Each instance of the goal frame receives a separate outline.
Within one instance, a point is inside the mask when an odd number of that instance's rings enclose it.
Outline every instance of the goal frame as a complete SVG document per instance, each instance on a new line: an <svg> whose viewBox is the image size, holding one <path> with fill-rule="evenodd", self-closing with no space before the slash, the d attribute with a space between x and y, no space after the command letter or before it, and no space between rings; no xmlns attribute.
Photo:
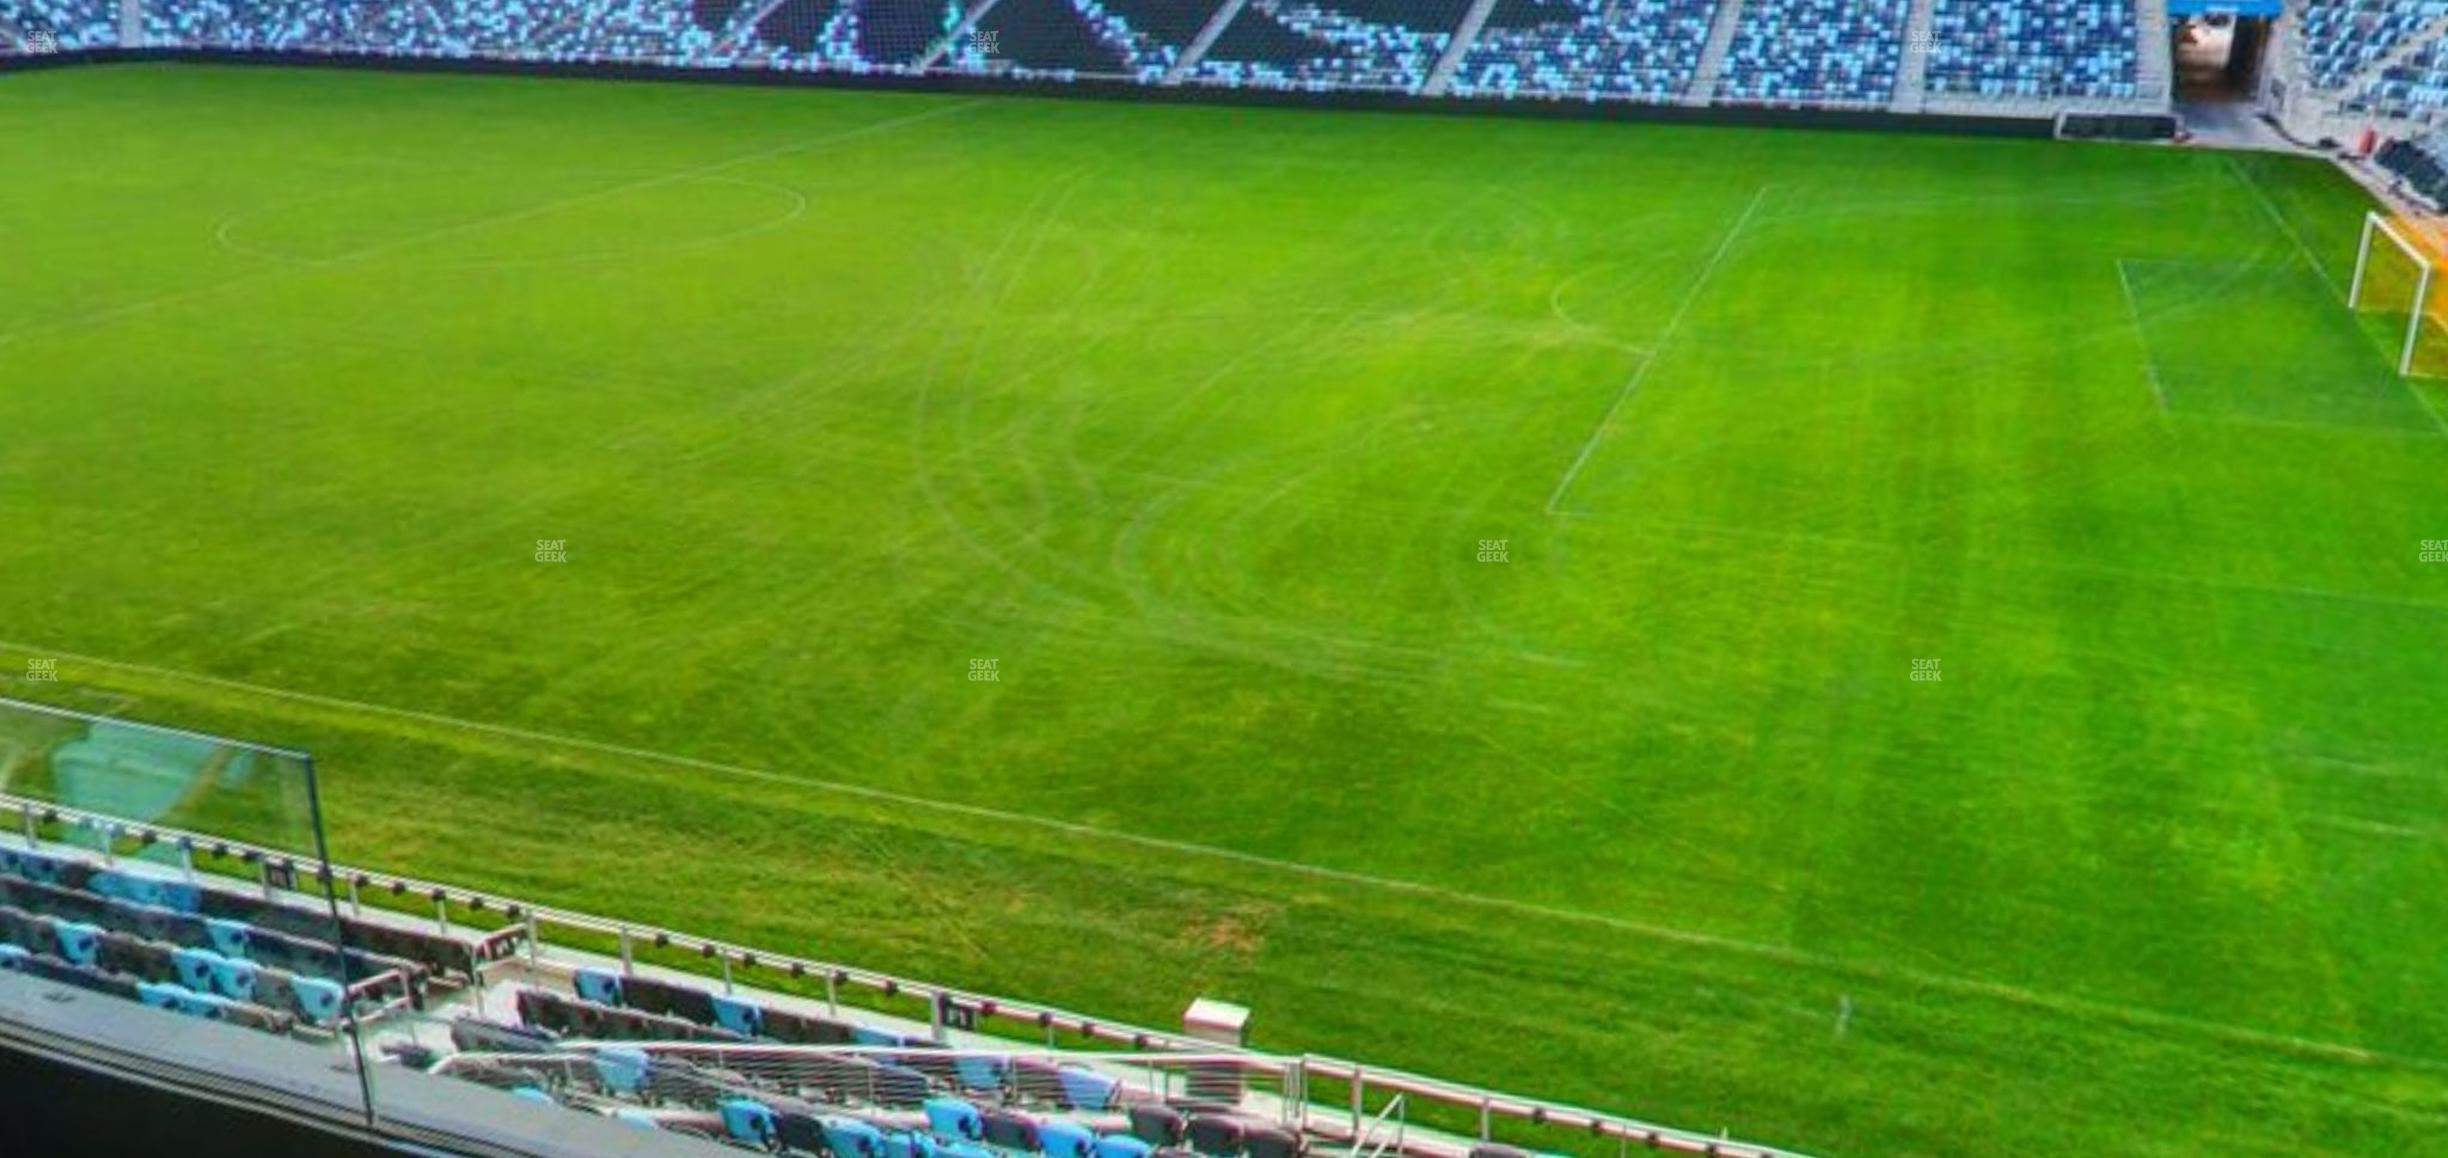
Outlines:
<svg viewBox="0 0 2448 1158"><path fill-rule="evenodd" d="M2361 310L2366 273L2375 235L2383 237L2418 267L2419 275L2398 362L2398 372L2401 377L2411 376L2416 345L2426 313L2435 267L2431 255L2414 244L2377 211L2367 211L2360 237L2353 276L2348 295L2349 309Z"/></svg>

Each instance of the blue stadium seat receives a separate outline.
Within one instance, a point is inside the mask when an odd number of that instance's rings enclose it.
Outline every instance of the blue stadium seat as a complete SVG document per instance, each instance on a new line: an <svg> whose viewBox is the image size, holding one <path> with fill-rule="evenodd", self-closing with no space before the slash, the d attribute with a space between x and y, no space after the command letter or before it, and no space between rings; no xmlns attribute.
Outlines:
<svg viewBox="0 0 2448 1158"><path fill-rule="evenodd" d="M716 1024L735 1033L749 1037L761 1036L763 1032L763 1010L753 1003L715 994L711 999Z"/></svg>
<svg viewBox="0 0 2448 1158"><path fill-rule="evenodd" d="M582 999L598 1004L617 1007L623 1005L623 987L621 977L608 971L589 968L582 968L576 971L574 982L576 991Z"/></svg>
<svg viewBox="0 0 2448 1158"><path fill-rule="evenodd" d="M873 1125L857 1119L841 1116L826 1116L822 1121L825 1144L836 1158L886 1158L886 1146L883 1132Z"/></svg>
<svg viewBox="0 0 2448 1158"><path fill-rule="evenodd" d="M53 936L58 946L60 956L72 964L89 966L94 964L98 955L103 931L99 926L76 921L54 920L51 926Z"/></svg>
<svg viewBox="0 0 2448 1158"><path fill-rule="evenodd" d="M1127 1134L1111 1134L1098 1138L1093 1158L1149 1158L1154 1149L1147 1142Z"/></svg>
<svg viewBox="0 0 2448 1158"><path fill-rule="evenodd" d="M193 991L210 991L213 987L214 967L227 959L207 950L192 948L180 948L172 952L172 964L181 985Z"/></svg>
<svg viewBox="0 0 2448 1158"><path fill-rule="evenodd" d="M337 983L328 979L302 976L291 976L290 983L295 1004L302 1017L314 1024L328 1026L341 1017L346 991Z"/></svg>
<svg viewBox="0 0 2448 1158"><path fill-rule="evenodd" d="M259 978L259 968L251 962L226 958L215 955L210 966L212 990L234 1001L253 1002Z"/></svg>
<svg viewBox="0 0 2448 1158"><path fill-rule="evenodd" d="M985 1091L997 1091L1003 1087L1007 1069L1006 1061L999 1057L971 1055L955 1058L955 1072L962 1086L972 1090Z"/></svg>
<svg viewBox="0 0 2448 1158"><path fill-rule="evenodd" d="M1093 1158L1097 1143L1097 1136L1085 1127L1067 1120L1055 1119L1040 1123L1037 1132L1040 1150L1048 1158Z"/></svg>
<svg viewBox="0 0 2448 1158"><path fill-rule="evenodd" d="M0 942L0 968L19 969L26 960L32 956L31 952L22 946L11 942Z"/></svg>
<svg viewBox="0 0 2448 1158"><path fill-rule="evenodd" d="M751 1099L735 1098L720 1102L719 1113L726 1134L732 1139L768 1149L772 1148L777 1138L775 1113L767 1106Z"/></svg>
<svg viewBox="0 0 2448 1158"><path fill-rule="evenodd" d="M973 1142L983 1140L985 1136L984 1120L978 1108L966 1100L950 1097L934 1097L926 1100L922 1106L929 1126L935 1135L947 1142Z"/></svg>
<svg viewBox="0 0 2448 1158"><path fill-rule="evenodd" d="M558 1107L559 1103L547 1092L539 1087L529 1085L515 1088L509 1091L512 1096L522 1100L542 1105Z"/></svg>
<svg viewBox="0 0 2448 1158"><path fill-rule="evenodd" d="M650 1113L634 1107L620 1107L610 1115L615 1121L643 1130L658 1131L662 1129L660 1122Z"/></svg>
<svg viewBox="0 0 2448 1158"><path fill-rule="evenodd" d="M228 958L248 958L251 939L251 927L241 921L207 917L205 924L208 937L217 951Z"/></svg>
<svg viewBox="0 0 2448 1158"><path fill-rule="evenodd" d="M885 1135L885 1148L886 1158L938 1158L941 1149L932 1134L920 1131L895 1131Z"/></svg>
<svg viewBox="0 0 2448 1158"><path fill-rule="evenodd" d="M644 1051L626 1046L606 1048L598 1051L591 1059L599 1084L616 1093L631 1095L637 1094L644 1085L651 1068L650 1058Z"/></svg>
<svg viewBox="0 0 2448 1158"><path fill-rule="evenodd" d="M1057 1072L1065 1102L1075 1109L1099 1111L1111 1108L1118 1094L1120 1082L1110 1076L1077 1066L1065 1066Z"/></svg>

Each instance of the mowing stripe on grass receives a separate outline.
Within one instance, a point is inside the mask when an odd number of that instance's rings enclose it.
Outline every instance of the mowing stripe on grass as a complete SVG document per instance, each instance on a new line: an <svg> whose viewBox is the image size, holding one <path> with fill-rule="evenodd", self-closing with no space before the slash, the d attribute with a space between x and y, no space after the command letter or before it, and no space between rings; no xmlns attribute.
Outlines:
<svg viewBox="0 0 2448 1158"><path fill-rule="evenodd" d="M514 222L590 201L712 175L736 167L823 147L978 107L987 102L974 100L892 118L810 139L772 146L701 165L658 174L617 185L411 235L321 260L291 261L279 267L45 323L38 323L0 334L0 347L27 337L101 324L163 305L205 297L230 288L271 280L299 270L330 268L386 252L487 227Z"/></svg>
<svg viewBox="0 0 2448 1158"><path fill-rule="evenodd" d="M2145 372L2158 406L2163 413L2168 410L2167 399L2129 275L2126 260L2120 257L2115 262L2123 295L2136 336L2141 344Z"/></svg>
<svg viewBox="0 0 2448 1158"><path fill-rule="evenodd" d="M2232 154L2226 154L2221 158L2229 172L2250 191L2267 215L2292 242L2297 250L2311 265L2334 295L2343 300L2347 294L2331 275L2328 269L2257 182L2236 163Z"/></svg>
<svg viewBox="0 0 2448 1158"><path fill-rule="evenodd" d="M1726 951L1797 966L1895 984L1919 986L2069 1015L2206 1035L2239 1044L2337 1060L2448 1072L2448 1060L2407 1055L2029 989L2014 985L1911 968L1843 960L1787 946L1752 941L1240 851L825 779L794 775L649 749L449 716L0 640L0 650L48 655L86 665L323 707L436 725L452 729L678 767L735 778L800 787L833 794L1222 861L1387 892L1407 894L1545 920L1590 925L1677 944Z"/></svg>
<svg viewBox="0 0 2448 1158"><path fill-rule="evenodd" d="M1550 515L1559 515L1562 499L1610 430L1619 410L1639 389L1646 375L1670 342L1687 314L1699 298L1734 243L1752 220L1770 186L1761 185L1741 214L1726 232L1659 334L1589 436L1549 497L1544 511Z"/></svg>

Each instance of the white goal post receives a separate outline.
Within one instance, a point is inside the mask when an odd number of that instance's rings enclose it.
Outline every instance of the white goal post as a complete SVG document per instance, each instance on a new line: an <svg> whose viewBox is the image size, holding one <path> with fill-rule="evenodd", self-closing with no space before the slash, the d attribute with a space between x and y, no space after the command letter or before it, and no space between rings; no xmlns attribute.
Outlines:
<svg viewBox="0 0 2448 1158"><path fill-rule="evenodd" d="M2431 258L2377 212L2367 211L2359 245L2349 296L2350 309L2366 309L2366 283L2375 236L2382 237L2415 266L2418 271L2398 364L2398 373L2402 376L2411 374L2419 335L2426 315L2434 268Z"/></svg>

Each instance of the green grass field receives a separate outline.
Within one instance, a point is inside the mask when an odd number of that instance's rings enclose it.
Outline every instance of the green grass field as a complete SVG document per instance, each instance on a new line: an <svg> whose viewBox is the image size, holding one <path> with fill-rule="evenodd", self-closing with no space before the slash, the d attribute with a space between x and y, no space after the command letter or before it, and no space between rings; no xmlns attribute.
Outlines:
<svg viewBox="0 0 2448 1158"><path fill-rule="evenodd" d="M2148 147L132 65L0 78L0 672L57 657L58 684L0 683L17 694L310 748L320 756L335 857L1156 1024L1200 993L1252 1003L1261 1045L1336 1053L1835 1155L2441 1153L2448 1119L2448 566L2417 562L2423 539L2448 539L2448 392L2408 386L2339 298L2365 199L2317 163Z"/></svg>

